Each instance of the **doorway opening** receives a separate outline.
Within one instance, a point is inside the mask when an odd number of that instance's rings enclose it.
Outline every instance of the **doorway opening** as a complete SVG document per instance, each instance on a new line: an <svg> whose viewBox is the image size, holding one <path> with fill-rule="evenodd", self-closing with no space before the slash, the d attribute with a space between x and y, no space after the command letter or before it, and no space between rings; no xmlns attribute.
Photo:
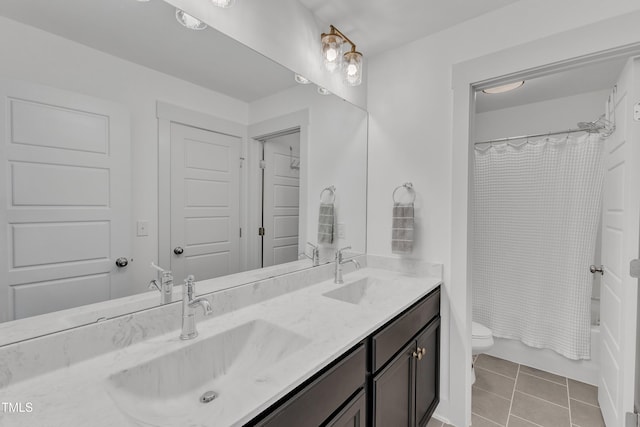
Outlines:
<svg viewBox="0 0 640 427"><path fill-rule="evenodd" d="M640 93L635 89L640 81L640 67L635 57L637 50L623 54L615 52L521 72L508 76L483 81L472 85L470 140L468 151L469 190L467 265L473 279L466 288L473 293L472 306L468 309L473 319L492 319L492 315L482 316L476 293L493 286L491 276L496 280L509 268L495 268L487 275L480 271L486 266L479 254L485 240L494 238L498 233L486 233L479 218L487 213L478 210L484 196L495 197L480 192L478 182L486 179L486 170L480 170L476 160L480 150L504 150L520 154L531 146L543 147L549 141L556 143L553 150L573 139L573 135L590 135L573 131L583 128L584 123L614 121L616 126L611 135L600 142L604 177L604 193L601 212L597 213L600 223L590 236L596 242L592 260L580 266L575 274L584 276L580 286L592 288L590 313L582 313L590 327L591 353L577 362L561 356L555 351L528 346L502 332L495 333L496 343L487 354L523 366L568 378L568 385L587 383L597 387L595 404L601 406L606 425L619 425L624 416L622 401L629 393L627 378L631 373L625 360L636 351L635 332L623 331L620 324L636 324L637 295L627 292L629 278L625 268L625 236L635 236L635 252L637 257L638 212L628 208L635 205L635 196L624 190L633 181L640 164L638 150L628 142L637 140L640 135L637 123L633 121L633 106L640 98ZM513 81L526 81L521 88L499 95L484 94L482 90ZM519 205L521 196L534 185L523 182L523 186L506 189L507 204ZM522 389L534 374L530 373L513 378L514 390ZM514 250L519 251L517 242L524 242L523 235L533 230L528 226L519 236L512 234L505 239L515 244ZM589 274L589 264L600 265L604 264L605 276ZM472 388L472 399L483 393L482 384L489 380L484 378ZM532 271L521 271L520 283L538 274ZM566 401L565 415L570 419L573 410L571 397ZM555 324L559 328L568 328L572 318ZM490 221L509 220L505 211ZM531 324L536 320L524 318L511 323ZM522 164L515 172L516 179L527 169ZM549 266L531 260L531 264L542 270ZM518 287L518 280L512 277L510 289ZM489 370L479 370L482 375L492 375ZM548 255L553 252L553 247L547 247ZM543 312L545 307L540 305L536 310ZM518 414L506 413L507 418ZM490 252L492 244L484 248ZM528 419L536 424L540 420Z"/></svg>
<svg viewBox="0 0 640 427"><path fill-rule="evenodd" d="M260 242L260 258L261 268L298 260L299 254L300 181L300 128L297 127L260 137L256 140L260 142L260 184L261 202L259 236Z"/></svg>

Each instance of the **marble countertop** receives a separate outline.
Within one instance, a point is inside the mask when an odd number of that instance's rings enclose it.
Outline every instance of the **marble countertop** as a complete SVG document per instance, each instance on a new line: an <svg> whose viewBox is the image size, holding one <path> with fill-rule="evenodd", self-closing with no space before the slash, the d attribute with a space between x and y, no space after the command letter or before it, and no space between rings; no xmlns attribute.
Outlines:
<svg viewBox="0 0 640 427"><path fill-rule="evenodd" d="M437 287L442 280L438 277L418 277L376 268L365 268L344 275L345 285L337 285L329 280L215 317L198 323L199 336L193 340L181 341L176 330L103 355L14 384L2 390L2 401L22 403L23 412L8 413L0 408L0 425L5 426L87 426L98 427L127 426L240 426L249 421L405 309ZM266 369L254 372L249 368L236 373L231 366L229 375L239 386L223 389L217 399L207 405L199 402L199 391L177 392L169 398L157 399L124 393L114 385L113 377L162 355L183 351L186 346L193 346L234 328L240 328L252 322L268 329L258 329L259 334L272 329L287 332L278 338L291 348L282 356L278 353ZM385 286L376 290L377 295L356 305L322 295L367 277L383 281ZM174 369L199 370L199 366L189 366L181 361ZM142 394L154 395L154 390L143 390ZM258 355L263 349L253 349ZM162 384L147 387L161 388Z"/></svg>

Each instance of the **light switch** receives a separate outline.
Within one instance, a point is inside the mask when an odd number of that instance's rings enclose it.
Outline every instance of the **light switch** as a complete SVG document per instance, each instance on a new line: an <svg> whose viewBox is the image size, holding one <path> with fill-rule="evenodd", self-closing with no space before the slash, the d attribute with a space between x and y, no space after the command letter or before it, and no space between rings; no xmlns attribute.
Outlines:
<svg viewBox="0 0 640 427"><path fill-rule="evenodd" d="M346 238L346 225L343 223L339 223L337 227L338 234L338 238L342 239Z"/></svg>
<svg viewBox="0 0 640 427"><path fill-rule="evenodd" d="M148 221L137 221L137 236L140 237L148 236Z"/></svg>

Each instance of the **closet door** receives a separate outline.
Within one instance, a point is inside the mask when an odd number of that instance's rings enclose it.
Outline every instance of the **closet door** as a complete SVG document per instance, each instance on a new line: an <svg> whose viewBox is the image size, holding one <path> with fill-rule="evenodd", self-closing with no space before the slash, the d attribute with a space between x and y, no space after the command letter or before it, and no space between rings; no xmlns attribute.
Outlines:
<svg viewBox="0 0 640 427"><path fill-rule="evenodd" d="M0 166L5 178L0 189L0 311L0 321L12 320L97 302L131 294L131 285L126 266L118 267L115 260L123 256L130 263L130 134L128 113L124 108L111 102L53 88L0 79Z"/></svg>
<svg viewBox="0 0 640 427"><path fill-rule="evenodd" d="M629 275L629 261L639 257L639 243L640 193L639 189L640 175L640 122L634 120L633 106L640 98L640 68L637 60L631 58L618 79L616 94L612 98L610 111L615 114L616 130L604 143L605 180L604 184L602 228L602 260L604 268L601 289L601 338L600 373L598 399L607 427L624 426L625 412L633 412L635 364L637 297L637 280Z"/></svg>
<svg viewBox="0 0 640 427"><path fill-rule="evenodd" d="M194 275L197 281L226 275L238 272L240 267L240 138L216 132L183 125L171 122L171 269L177 284L181 284L187 275Z"/></svg>

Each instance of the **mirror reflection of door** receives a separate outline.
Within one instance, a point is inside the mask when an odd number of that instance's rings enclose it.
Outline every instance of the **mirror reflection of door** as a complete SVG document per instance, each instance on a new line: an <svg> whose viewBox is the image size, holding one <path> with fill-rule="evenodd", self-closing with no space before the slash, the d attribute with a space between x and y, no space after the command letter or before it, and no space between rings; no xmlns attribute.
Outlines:
<svg viewBox="0 0 640 427"><path fill-rule="evenodd" d="M262 267L275 265L298 260L299 209L300 193L300 129L295 130L262 139L262 192L263 196L262 205Z"/></svg>
<svg viewBox="0 0 640 427"><path fill-rule="evenodd" d="M199 281L239 272L240 267L240 160L241 138L175 123L171 123L171 269L177 284L181 283L188 275L194 275Z"/></svg>
<svg viewBox="0 0 640 427"><path fill-rule="evenodd" d="M0 150L0 166L6 172L7 183L0 188L0 232L0 239L6 249L0 251L0 321L14 320L129 295L132 291L127 265L130 261L130 242L128 237L130 222L130 140L129 115L124 107L107 101L53 88L0 79L0 133L5 150ZM116 266L115 259L121 257L121 269Z"/></svg>

